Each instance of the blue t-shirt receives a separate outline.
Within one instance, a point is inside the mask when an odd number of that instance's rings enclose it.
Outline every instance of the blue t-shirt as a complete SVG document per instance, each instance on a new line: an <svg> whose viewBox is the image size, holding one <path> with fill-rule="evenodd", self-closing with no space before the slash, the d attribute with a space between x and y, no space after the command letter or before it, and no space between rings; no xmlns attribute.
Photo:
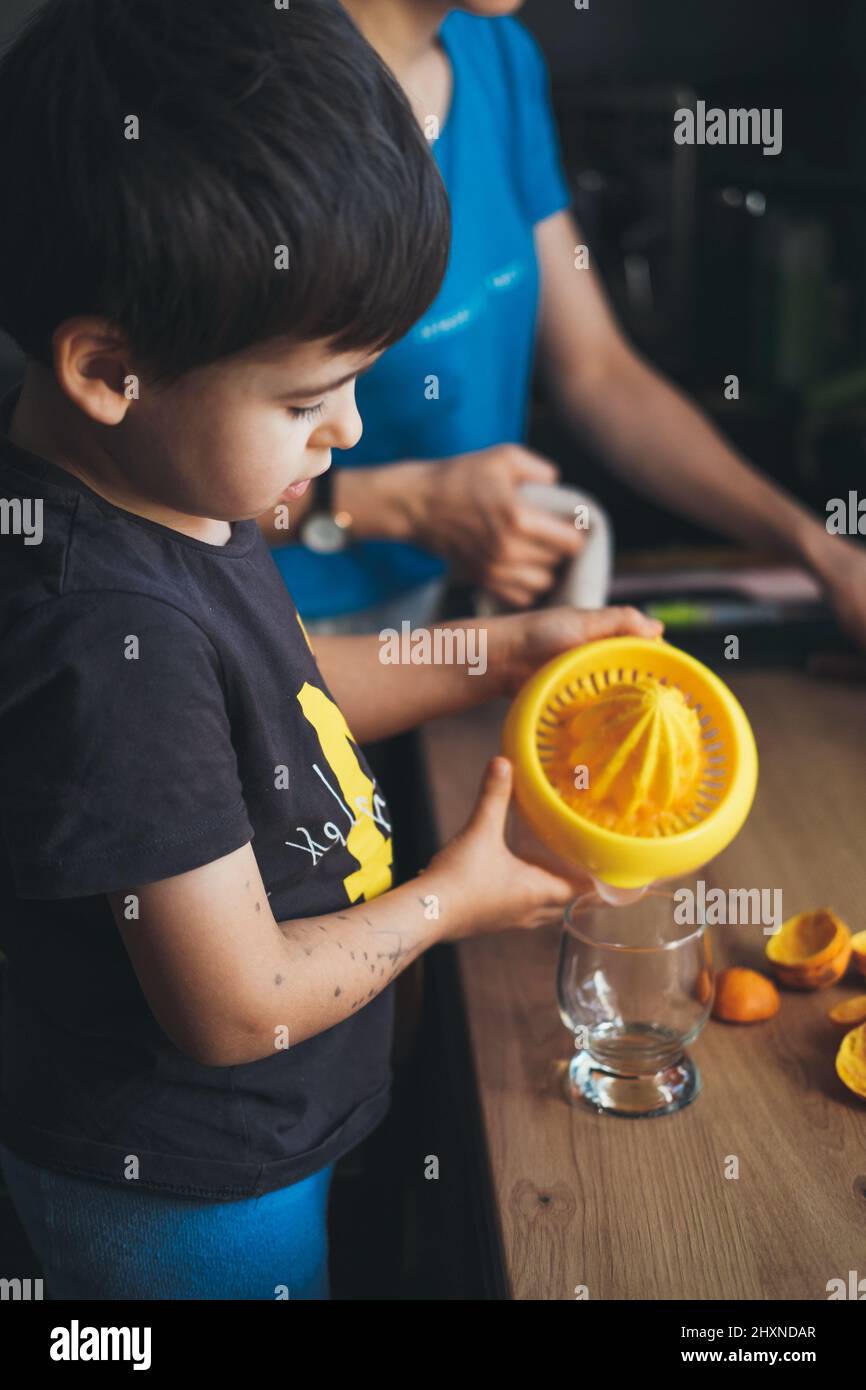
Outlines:
<svg viewBox="0 0 866 1390"><path fill-rule="evenodd" d="M538 300L538 272L533 239L533 225L570 204L549 101L546 67L534 38L513 18L483 19L455 12L444 23L439 34L453 70L452 102L433 151L451 200L453 227L449 264L441 290L426 315L357 382L357 402L364 426L363 438L352 450L335 452L333 467L368 466L402 460L449 457L525 438ZM444 573L443 560L414 546L388 541L364 541L337 555L318 555L299 543L277 548L272 553L301 614L312 619L365 609Z"/></svg>

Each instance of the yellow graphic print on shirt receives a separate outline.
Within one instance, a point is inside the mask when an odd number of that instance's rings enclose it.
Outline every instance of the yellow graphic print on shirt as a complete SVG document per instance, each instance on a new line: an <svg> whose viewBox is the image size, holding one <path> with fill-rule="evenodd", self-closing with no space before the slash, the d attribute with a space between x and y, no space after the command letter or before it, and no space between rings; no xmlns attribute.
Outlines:
<svg viewBox="0 0 866 1390"><path fill-rule="evenodd" d="M360 867L343 880L350 903L362 898L370 900L391 887L393 850L389 829L381 813L382 800L374 793L372 780L364 773L352 746L352 736L341 709L320 689L306 681L297 697L306 718L316 731L325 760L338 783L343 800L343 807L354 820L346 837L346 847Z"/></svg>
<svg viewBox="0 0 866 1390"><path fill-rule="evenodd" d="M311 653L315 654L306 628L301 618L299 613L296 613L297 620L299 624L307 645Z"/></svg>

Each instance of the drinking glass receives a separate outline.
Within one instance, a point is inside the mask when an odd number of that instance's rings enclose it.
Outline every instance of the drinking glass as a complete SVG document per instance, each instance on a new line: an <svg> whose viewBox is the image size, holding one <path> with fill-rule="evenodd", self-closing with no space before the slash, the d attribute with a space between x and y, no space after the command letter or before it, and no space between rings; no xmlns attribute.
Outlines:
<svg viewBox="0 0 866 1390"><path fill-rule="evenodd" d="M557 981L560 1016L574 1036L576 1051L569 1064L565 1094L574 1105L586 1101L599 1111L635 1118L670 1114L693 1101L701 1089L700 1072L684 1048L697 1037L709 1016L714 990L710 945L705 922L683 907L682 897L664 888L653 888L629 906L614 906L602 900L594 889L577 898L565 913Z"/></svg>

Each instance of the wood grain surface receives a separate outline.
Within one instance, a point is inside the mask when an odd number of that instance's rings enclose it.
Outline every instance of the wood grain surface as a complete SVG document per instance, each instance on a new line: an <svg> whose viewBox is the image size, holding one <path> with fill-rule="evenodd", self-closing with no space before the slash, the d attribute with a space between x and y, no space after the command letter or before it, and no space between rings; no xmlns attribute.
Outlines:
<svg viewBox="0 0 866 1390"><path fill-rule="evenodd" d="M569 1107L558 1087L573 1042L557 1014L555 985L559 932L548 928L540 932L512 932L462 943L456 948L487 1153L487 1169L502 1252L504 1285L514 1299L567 1300L583 1285L592 1299L826 1299L828 1279L866 1273L866 1103L844 1089L833 1068L839 1037L825 1017L832 1002L866 990L866 980L852 972L833 990L804 994L786 990L776 1019L747 1027L711 1021L689 1051L702 1071L703 1092L691 1106L672 1116L634 1121ZM745 673L730 682L752 721L760 757L759 789L751 817L733 845L701 874L708 886L782 888L785 914L828 904L855 930L866 929L866 691L789 672ZM459 828L471 808L486 758L497 751L503 704L430 725L425 737L438 823L444 838ZM763 969L764 937L756 926L712 928L715 965L742 964ZM729 1155L739 1160L739 1178L724 1177Z"/></svg>

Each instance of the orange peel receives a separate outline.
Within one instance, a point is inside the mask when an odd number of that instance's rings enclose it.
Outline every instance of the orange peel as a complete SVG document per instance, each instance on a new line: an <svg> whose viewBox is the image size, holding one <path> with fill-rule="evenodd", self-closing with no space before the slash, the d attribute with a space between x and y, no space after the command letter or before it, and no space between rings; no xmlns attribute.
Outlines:
<svg viewBox="0 0 866 1390"><path fill-rule="evenodd" d="M852 954L852 939L850 929L828 907L802 912L787 920L771 937L766 948L766 956L781 983L798 989L821 989L837 983L845 973Z"/></svg>
<svg viewBox="0 0 866 1390"><path fill-rule="evenodd" d="M839 1047L836 1058L836 1072L847 1088L866 1101L866 1022L848 1032Z"/></svg>
<svg viewBox="0 0 866 1390"><path fill-rule="evenodd" d="M852 960L857 970L866 977L866 931L861 931L854 934L851 939L852 953Z"/></svg>

